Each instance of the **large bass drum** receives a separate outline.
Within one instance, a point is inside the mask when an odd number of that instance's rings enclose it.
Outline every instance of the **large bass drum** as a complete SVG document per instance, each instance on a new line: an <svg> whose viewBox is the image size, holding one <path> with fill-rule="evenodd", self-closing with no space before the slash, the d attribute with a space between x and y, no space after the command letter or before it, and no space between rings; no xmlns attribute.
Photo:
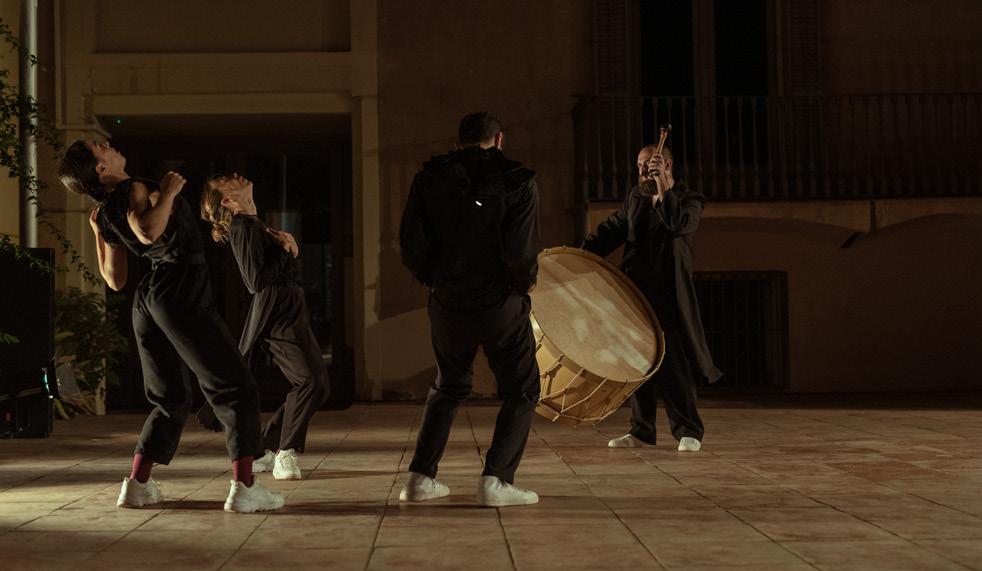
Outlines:
<svg viewBox="0 0 982 571"><path fill-rule="evenodd" d="M531 321L536 341L536 358L540 369L541 395L536 411L551 421L567 424L597 423L612 413L658 370L665 353L665 338L654 311L628 277L598 256L577 248L562 247L545 250L538 255L539 270L537 287L532 293Z"/></svg>

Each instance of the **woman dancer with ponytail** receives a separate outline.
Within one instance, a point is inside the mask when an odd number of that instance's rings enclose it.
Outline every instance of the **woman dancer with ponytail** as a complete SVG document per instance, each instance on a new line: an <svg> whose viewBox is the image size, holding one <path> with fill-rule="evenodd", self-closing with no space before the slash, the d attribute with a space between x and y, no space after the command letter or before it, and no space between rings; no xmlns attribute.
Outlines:
<svg viewBox="0 0 982 571"><path fill-rule="evenodd" d="M212 238L219 243L229 242L246 286L253 297L239 345L241 352L247 356L257 341L265 341L275 362L293 387L285 401L265 427L263 438L266 450L264 457L255 461L255 471L271 470L276 480L301 480L298 454L303 454L309 422L329 393L328 378L321 350L311 329L309 316L302 287L298 245L291 234L269 228L259 220L253 198L253 183L238 175L214 177L207 182L202 193L201 216L212 225ZM207 403L197 414L204 426L213 426L211 411Z"/></svg>
<svg viewBox="0 0 982 571"><path fill-rule="evenodd" d="M117 507L142 507L162 502L161 486L150 477L153 464L169 464L176 451L191 403L187 374L182 361L193 371L205 396L226 430L226 445L232 461L233 478L224 510L234 512L250 512L279 509L285 503L282 495L270 491L254 480L252 468L253 457L262 453L260 438L260 415L256 385L229 332L212 305L209 275L203 256L203 245L191 205L179 195L186 181L178 173L168 172L160 182L130 176L125 172L126 158L106 142L77 141L68 148L59 164L59 175L67 188L95 199L99 204L89 218L96 239L100 273L110 287L117 291L126 285L128 271L126 249L150 261L152 269L138 284L134 297L132 322L143 371L146 396L155 408L147 418L137 444L131 474L123 480Z"/></svg>

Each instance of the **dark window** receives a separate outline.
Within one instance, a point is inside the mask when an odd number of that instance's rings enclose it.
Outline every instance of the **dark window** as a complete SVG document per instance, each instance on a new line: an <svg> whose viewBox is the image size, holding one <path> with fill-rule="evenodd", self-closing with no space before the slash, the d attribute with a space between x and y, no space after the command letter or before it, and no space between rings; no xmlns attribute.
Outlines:
<svg viewBox="0 0 982 571"><path fill-rule="evenodd" d="M657 2L645 1L640 2L641 94L651 96L690 96L694 94L693 79L693 70L692 3L688 0L674 0L667 2Z"/></svg>
<svg viewBox="0 0 982 571"><path fill-rule="evenodd" d="M767 13L766 0L716 0L714 13L715 35L716 94L723 96L748 95L762 96L768 94Z"/></svg>
<svg viewBox="0 0 982 571"><path fill-rule="evenodd" d="M724 377L713 385L713 389L740 390L781 389L788 385L788 364L787 272L698 272L695 276L697 295L708 344L717 367L724 372Z"/></svg>

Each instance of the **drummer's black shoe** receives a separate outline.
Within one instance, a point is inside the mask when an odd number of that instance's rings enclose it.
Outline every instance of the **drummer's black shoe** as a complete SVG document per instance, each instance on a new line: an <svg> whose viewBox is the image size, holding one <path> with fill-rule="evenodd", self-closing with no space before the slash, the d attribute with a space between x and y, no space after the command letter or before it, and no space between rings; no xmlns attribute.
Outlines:
<svg viewBox="0 0 982 571"><path fill-rule="evenodd" d="M538 503L539 497L535 492L523 489L503 481L495 476L482 476L477 493L477 504L484 506L499 507L519 505L528 505Z"/></svg>
<svg viewBox="0 0 982 571"><path fill-rule="evenodd" d="M430 477L414 472L410 472L409 477L405 486L400 493L400 501L409 502L420 502L445 497L449 495L449 487Z"/></svg>
<svg viewBox="0 0 982 571"><path fill-rule="evenodd" d="M628 448L650 446L654 445L645 442L630 434L626 434L623 436L609 440L608 447L613 448Z"/></svg>

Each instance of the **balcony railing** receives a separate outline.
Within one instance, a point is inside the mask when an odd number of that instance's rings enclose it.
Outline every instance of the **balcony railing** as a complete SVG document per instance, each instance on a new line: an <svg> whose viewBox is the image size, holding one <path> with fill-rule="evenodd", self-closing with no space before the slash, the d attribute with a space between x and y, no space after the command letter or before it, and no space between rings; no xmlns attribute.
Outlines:
<svg viewBox="0 0 982 571"><path fill-rule="evenodd" d="M982 196L982 93L910 94L774 97L737 96L727 97L639 97L605 96L581 97L574 113L576 145L576 177L580 200L621 200L637 180L636 155L642 145L657 141L658 126L672 124L670 143L676 162L676 176L716 201L855 199L902 197Z"/></svg>

